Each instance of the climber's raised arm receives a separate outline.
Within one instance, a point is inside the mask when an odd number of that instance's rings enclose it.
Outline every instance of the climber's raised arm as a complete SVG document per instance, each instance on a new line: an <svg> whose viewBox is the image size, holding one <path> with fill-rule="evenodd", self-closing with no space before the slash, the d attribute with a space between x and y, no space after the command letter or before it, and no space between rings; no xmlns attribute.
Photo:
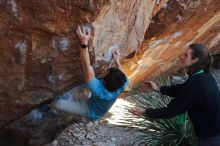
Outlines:
<svg viewBox="0 0 220 146"><path fill-rule="evenodd" d="M88 82L93 79L94 76L95 78L95 74L93 69L90 63L90 59L88 49L88 44L91 34L90 36L91 31L90 29L86 27L82 27L82 30L80 26L78 26L77 31L77 35L81 44L80 43L81 47L80 53L81 57L81 58L83 69L85 80L87 82Z"/></svg>

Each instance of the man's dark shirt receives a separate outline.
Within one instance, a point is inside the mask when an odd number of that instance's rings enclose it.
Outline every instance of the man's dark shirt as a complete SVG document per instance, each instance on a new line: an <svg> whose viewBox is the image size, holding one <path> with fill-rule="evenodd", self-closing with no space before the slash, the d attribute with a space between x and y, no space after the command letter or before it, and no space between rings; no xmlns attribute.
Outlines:
<svg viewBox="0 0 220 146"><path fill-rule="evenodd" d="M157 119L161 118L164 119L173 117L183 113L187 111L190 117L194 127L197 136L201 138L204 137L209 137L214 136L220 134L220 92L217 86L217 84L213 76L209 73L203 73L191 76L190 76L187 81L182 84L171 86L164 86L159 89L162 94L170 96L175 98L164 108L158 109L146 109L146 116Z"/></svg>

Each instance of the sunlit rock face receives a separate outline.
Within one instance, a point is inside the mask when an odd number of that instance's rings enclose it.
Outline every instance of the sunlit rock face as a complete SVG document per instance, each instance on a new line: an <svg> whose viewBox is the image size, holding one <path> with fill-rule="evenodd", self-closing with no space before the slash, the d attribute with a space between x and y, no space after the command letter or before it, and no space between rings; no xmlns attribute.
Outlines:
<svg viewBox="0 0 220 146"><path fill-rule="evenodd" d="M200 43L205 45L210 49L212 54L220 53L220 0L171 0L153 17L149 26L145 34L145 39L139 50L123 62L130 79L130 83L134 86L145 79L152 79L152 77L158 75L162 73L172 66L178 65L178 58L181 53L192 43Z"/></svg>
<svg viewBox="0 0 220 146"><path fill-rule="evenodd" d="M152 16L165 4L165 0L156 1L148 0L69 0L48 0L44 1L32 0L1 0L0 3L0 112L0 137L7 135L8 139L4 139L4 142L0 142L0 145L40 145L48 142L64 127L70 123L74 118L70 116L62 115L48 120L31 123L25 115L40 105L51 101L57 96L63 93L69 89L77 86L83 83L83 77L81 64L79 56L79 43L76 37L75 30L78 25L83 25L91 27L93 31L93 38L90 43L91 60L97 68L101 65L96 62L104 60L103 56L114 43L118 46L123 57L127 56L141 46L147 28L151 21Z"/></svg>

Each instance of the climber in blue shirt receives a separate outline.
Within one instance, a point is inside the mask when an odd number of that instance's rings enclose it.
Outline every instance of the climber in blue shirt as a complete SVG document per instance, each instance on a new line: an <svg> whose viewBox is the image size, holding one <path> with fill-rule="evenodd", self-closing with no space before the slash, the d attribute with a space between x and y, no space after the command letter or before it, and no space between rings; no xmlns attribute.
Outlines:
<svg viewBox="0 0 220 146"><path fill-rule="evenodd" d="M110 68L108 69L108 73L101 79L96 79L94 71L90 63L90 59L88 49L88 43L90 38L90 34L91 32L89 28L85 27L79 27L78 25L77 32L77 33L79 40L81 44L81 51L80 49L82 65L86 84L86 88L90 90L90 95L88 94L87 99L71 100L72 101L63 99L65 97L64 96L59 99L55 104L56 108L65 111L72 113L81 115L86 117L90 120L97 120L103 117L108 111L114 103L120 94L125 88L128 84L128 79L124 72L120 63L120 55L119 50L115 49L112 54L115 62L116 67L114 68ZM68 92L64 94L67 99L69 98Z"/></svg>

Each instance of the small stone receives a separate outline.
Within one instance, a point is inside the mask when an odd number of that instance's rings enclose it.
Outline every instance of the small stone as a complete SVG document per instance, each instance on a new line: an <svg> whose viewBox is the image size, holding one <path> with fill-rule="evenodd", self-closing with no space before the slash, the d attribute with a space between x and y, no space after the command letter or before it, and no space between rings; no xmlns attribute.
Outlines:
<svg viewBox="0 0 220 146"><path fill-rule="evenodd" d="M81 122L80 121L79 126L83 126L85 124Z"/></svg>
<svg viewBox="0 0 220 146"><path fill-rule="evenodd" d="M99 125L99 122L97 121L94 122L95 125Z"/></svg>
<svg viewBox="0 0 220 146"><path fill-rule="evenodd" d="M75 128L75 131L78 132L81 130L79 128Z"/></svg>
<svg viewBox="0 0 220 146"><path fill-rule="evenodd" d="M107 140L106 143L110 143L111 141L112 140Z"/></svg>
<svg viewBox="0 0 220 146"><path fill-rule="evenodd" d="M96 137L96 136L90 133L86 135L86 138L90 140L95 141Z"/></svg>
<svg viewBox="0 0 220 146"><path fill-rule="evenodd" d="M85 139L85 135L80 135L77 137L79 141L81 141Z"/></svg>
<svg viewBox="0 0 220 146"><path fill-rule="evenodd" d="M94 124L91 122L90 121L87 125L87 127L92 127Z"/></svg>
<svg viewBox="0 0 220 146"><path fill-rule="evenodd" d="M93 131L93 132L95 135L99 135L101 133L97 131Z"/></svg>
<svg viewBox="0 0 220 146"><path fill-rule="evenodd" d="M108 120L101 120L100 123L101 125L105 125L109 123Z"/></svg>
<svg viewBox="0 0 220 146"><path fill-rule="evenodd" d="M72 136L77 137L78 135L78 134L74 132L73 131Z"/></svg>
<svg viewBox="0 0 220 146"><path fill-rule="evenodd" d="M84 146L87 145L88 145L92 142L88 141L83 141L81 142Z"/></svg>
<svg viewBox="0 0 220 146"><path fill-rule="evenodd" d="M116 141L116 138L111 138L111 141L114 142Z"/></svg>

